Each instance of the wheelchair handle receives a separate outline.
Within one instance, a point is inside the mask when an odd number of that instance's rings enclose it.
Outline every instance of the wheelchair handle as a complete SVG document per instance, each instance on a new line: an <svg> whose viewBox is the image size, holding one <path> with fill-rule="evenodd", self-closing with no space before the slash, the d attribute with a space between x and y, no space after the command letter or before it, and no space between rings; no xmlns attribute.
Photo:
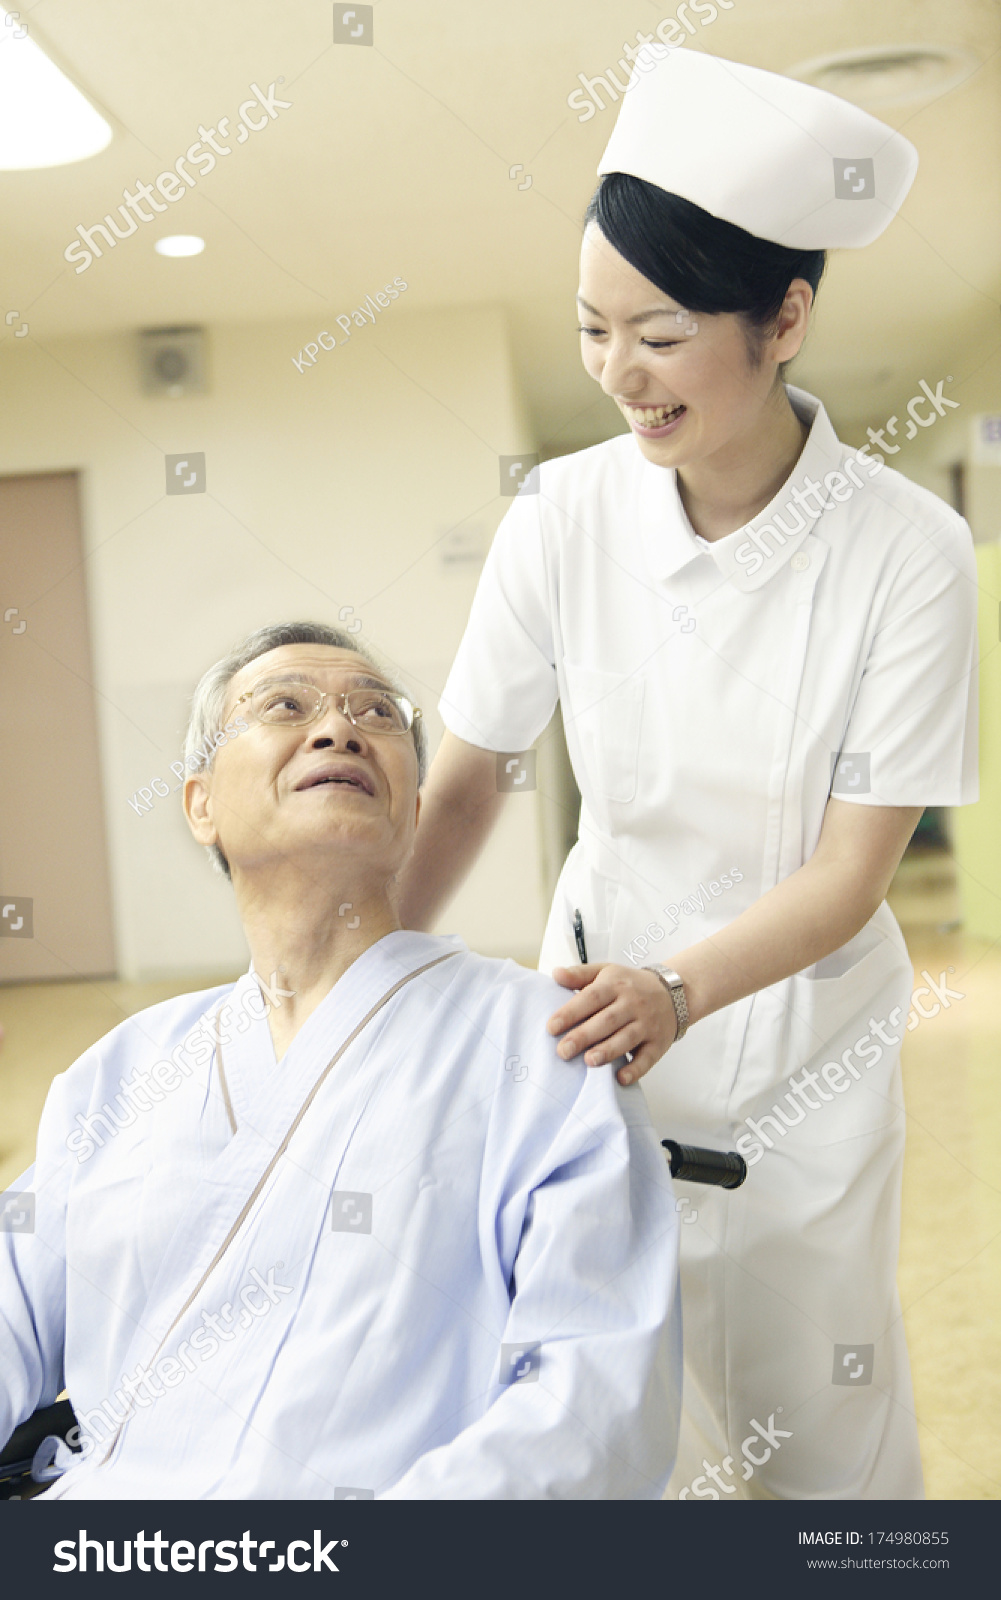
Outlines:
<svg viewBox="0 0 1001 1600"><path fill-rule="evenodd" d="M660 1142L667 1152L672 1177L679 1180L734 1189L743 1184L747 1175L747 1166L742 1156L735 1151L725 1152L682 1144L669 1139Z"/></svg>

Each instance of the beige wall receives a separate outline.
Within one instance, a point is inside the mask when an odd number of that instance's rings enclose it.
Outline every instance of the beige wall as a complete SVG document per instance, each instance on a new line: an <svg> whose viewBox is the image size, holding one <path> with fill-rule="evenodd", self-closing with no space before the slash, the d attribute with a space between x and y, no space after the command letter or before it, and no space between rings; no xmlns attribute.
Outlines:
<svg viewBox="0 0 1001 1600"><path fill-rule="evenodd" d="M119 969L125 976L215 972L246 957L229 890L189 839L173 793L139 818L127 799L178 760L189 692L202 669L240 635L269 620L299 616L363 621L361 636L389 656L424 705L434 746L441 732L435 704L464 624L479 568L475 563L443 563L442 543L455 528L486 544L508 502L497 497L497 455L532 448L530 428L514 381L503 314L492 307L411 314L404 297L302 373L291 360L327 321L222 327L208 330L209 393L186 400L149 399L139 393L136 340L128 334L62 341L42 349L33 339L0 345L3 473L80 470L89 597ZM545 911L538 806L521 797L511 800L496 837L444 924L487 953L535 959ZM988 365L951 391L962 406L906 443L892 465L947 498L949 465L965 457L974 411L1001 409L996 372ZM978 538L998 537L1001 469L980 467L971 477L971 517ZM207 455L207 493L165 497L164 454L197 450ZM861 443L869 417L855 423L836 417L842 438ZM897 411L916 387L904 381Z"/></svg>
<svg viewBox="0 0 1001 1600"><path fill-rule="evenodd" d="M950 468L957 462L966 465L966 511L977 542L1001 538L1001 467L970 465L973 419L978 413L1001 411L1001 360L993 351L984 362L972 352L959 353L948 370L958 374L968 371L969 375L944 386L944 395L958 403L958 409L949 409L930 426L919 428L912 441L905 438L907 400L919 393L919 380L923 376L934 391L947 372L939 368L916 369L915 377L895 379L893 401L881 416L875 411L853 421L836 415L839 436L855 446L866 442L866 424L878 427L891 415L898 415L899 454L886 457L889 464L914 481L923 485L951 504ZM926 403L919 408L919 414L930 415L932 410Z"/></svg>
<svg viewBox="0 0 1001 1600"><path fill-rule="evenodd" d="M948 821L965 930L978 938L997 940L1001 935L1001 652L998 647L999 605L1001 601L1001 466L979 464L972 459L974 420L979 413L1001 413L1001 362L993 352L981 364L957 363L956 371L970 365L972 376L946 390L960 405L904 443L891 464L946 499L951 501L950 466L963 464L965 509L977 546L980 665L980 801L954 810ZM843 436L857 443L866 437L863 423L854 429L843 428ZM932 389L944 374L939 372L925 374ZM914 390L904 390L904 405Z"/></svg>
<svg viewBox="0 0 1001 1600"><path fill-rule="evenodd" d="M465 621L479 569L476 564L442 564L440 543L452 527L478 530L485 544L508 502L498 498L498 455L532 447L512 376L503 316L491 307L410 315L402 299L302 373L291 359L328 321L209 329L209 393L173 401L140 396L135 341L129 334L65 341L42 350L33 340L1 350L3 472L81 471L85 546L119 967L124 976L210 971L245 961L245 948L228 889L187 834L174 793L139 817L127 800L156 775L173 784L168 765L179 758L188 696L200 672L245 632L270 621L300 617L363 622L359 638L376 645L397 667L427 712L433 747L441 735L436 702ZM534 958L543 926L537 806L512 799L492 843L445 924L484 952ZM164 497L165 453L206 452L206 494Z"/></svg>

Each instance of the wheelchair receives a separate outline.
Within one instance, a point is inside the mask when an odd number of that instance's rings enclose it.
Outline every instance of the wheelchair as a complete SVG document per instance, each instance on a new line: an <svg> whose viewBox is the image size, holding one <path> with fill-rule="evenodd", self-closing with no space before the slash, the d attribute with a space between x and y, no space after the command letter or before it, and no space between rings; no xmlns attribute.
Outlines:
<svg viewBox="0 0 1001 1600"><path fill-rule="evenodd" d="M30 1498L42 1491L47 1481L35 1476L36 1461L46 1440L54 1438L64 1441L70 1449L79 1450L79 1446L70 1436L80 1439L77 1419L69 1399L59 1399L54 1404L39 1409L25 1422L15 1429L0 1455L0 1500ZM683 1144L667 1139L662 1141L673 1178L683 1181L711 1185L727 1189L739 1187L747 1176L746 1163L738 1153L717 1151Z"/></svg>

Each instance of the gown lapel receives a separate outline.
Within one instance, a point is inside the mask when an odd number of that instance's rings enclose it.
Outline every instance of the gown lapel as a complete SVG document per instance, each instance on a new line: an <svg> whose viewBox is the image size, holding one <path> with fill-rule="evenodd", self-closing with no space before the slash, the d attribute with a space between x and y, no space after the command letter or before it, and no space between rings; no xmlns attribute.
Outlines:
<svg viewBox="0 0 1001 1600"><path fill-rule="evenodd" d="M340 1101L337 1125L324 1130L324 1178L335 1178L367 1105L383 1076L368 1059L396 993L409 981L463 949L461 941L403 932L390 935L365 951L337 983L300 1030L281 1062L277 1062L266 1018L257 1019L223 1046L226 1080L237 1130L217 1155L211 1157L187 1198L151 1286L142 1325L132 1342L125 1365L151 1360L189 1307L281 1173L284 1153L327 1081L336 1073ZM246 986L258 987L251 973L237 984L234 997ZM351 1049L356 1038L364 1048Z"/></svg>

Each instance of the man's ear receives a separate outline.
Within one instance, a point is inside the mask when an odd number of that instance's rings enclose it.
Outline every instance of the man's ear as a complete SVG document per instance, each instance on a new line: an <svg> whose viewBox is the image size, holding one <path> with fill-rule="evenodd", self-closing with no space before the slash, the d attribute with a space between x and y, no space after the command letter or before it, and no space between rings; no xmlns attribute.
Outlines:
<svg viewBox="0 0 1001 1600"><path fill-rule="evenodd" d="M195 840L201 845L210 846L218 843L218 834L211 816L211 795L206 773L200 773L190 777L185 781L182 799L185 816Z"/></svg>

